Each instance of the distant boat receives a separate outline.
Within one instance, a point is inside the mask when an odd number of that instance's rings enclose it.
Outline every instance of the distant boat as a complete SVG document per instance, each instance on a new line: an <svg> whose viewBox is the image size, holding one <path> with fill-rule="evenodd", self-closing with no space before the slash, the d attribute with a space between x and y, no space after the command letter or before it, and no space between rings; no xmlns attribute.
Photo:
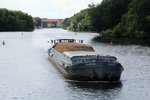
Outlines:
<svg viewBox="0 0 150 100"><path fill-rule="evenodd" d="M77 41L73 39L59 39L55 40L50 41L55 44L48 50L49 59L53 64L66 78L74 80L83 81L119 81L120 79L121 74L123 70L123 66L118 62L117 63L117 58L113 56L105 55L100 54L94 51L93 47L85 44L75 42Z"/></svg>
<svg viewBox="0 0 150 100"><path fill-rule="evenodd" d="M3 41L2 44L5 45L5 41Z"/></svg>

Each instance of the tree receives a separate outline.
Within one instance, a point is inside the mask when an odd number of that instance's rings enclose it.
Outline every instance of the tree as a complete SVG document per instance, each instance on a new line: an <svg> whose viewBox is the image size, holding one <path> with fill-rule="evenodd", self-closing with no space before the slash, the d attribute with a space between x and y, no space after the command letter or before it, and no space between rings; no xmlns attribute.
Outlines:
<svg viewBox="0 0 150 100"><path fill-rule="evenodd" d="M66 26L69 29L73 31L93 31L98 32L103 34L103 36L106 36L118 38L122 37L137 38L145 38L150 39L150 8L149 3L150 5L150 0L103 0L101 3L96 5L92 3L88 5L88 8L80 11L79 13L75 14L71 17L66 20L69 20Z"/></svg>
<svg viewBox="0 0 150 100"><path fill-rule="evenodd" d="M13 11L5 9L0 9L0 31L30 31L34 30L34 26L32 16L29 15L20 11Z"/></svg>

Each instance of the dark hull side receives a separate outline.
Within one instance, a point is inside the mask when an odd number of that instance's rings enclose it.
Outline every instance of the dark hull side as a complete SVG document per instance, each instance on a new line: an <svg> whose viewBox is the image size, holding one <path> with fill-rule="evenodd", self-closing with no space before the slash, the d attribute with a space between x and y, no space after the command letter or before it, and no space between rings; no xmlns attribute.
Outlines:
<svg viewBox="0 0 150 100"><path fill-rule="evenodd" d="M99 62L95 64L83 64L75 66L73 66L70 68L65 68L57 63L50 55L49 58L50 60L53 64L64 76L65 77L72 80L85 81L119 81L120 79L121 74L123 70L123 68L120 63L113 63L103 62Z"/></svg>

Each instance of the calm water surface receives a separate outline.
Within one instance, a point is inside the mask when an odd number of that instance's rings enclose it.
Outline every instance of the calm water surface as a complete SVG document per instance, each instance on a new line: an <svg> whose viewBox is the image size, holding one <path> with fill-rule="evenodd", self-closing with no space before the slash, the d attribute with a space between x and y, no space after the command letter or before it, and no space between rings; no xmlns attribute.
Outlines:
<svg viewBox="0 0 150 100"><path fill-rule="evenodd" d="M150 47L143 46L137 45L111 45L104 43L99 43L92 40L97 34L93 33L76 33L76 36L74 32L70 32L60 29L40 29L33 32L1 32L0 35L0 100L149 100L150 96ZM103 54L107 54L116 56L121 64L123 65L125 69L122 74L121 79L121 83L106 84L102 83L92 83L76 82L65 79L55 68L48 59L47 53L47 49L48 49L50 45L49 40L57 38L74 38L79 40L82 39L85 43L93 45L96 51ZM6 43L3 47L2 42L4 39Z"/></svg>

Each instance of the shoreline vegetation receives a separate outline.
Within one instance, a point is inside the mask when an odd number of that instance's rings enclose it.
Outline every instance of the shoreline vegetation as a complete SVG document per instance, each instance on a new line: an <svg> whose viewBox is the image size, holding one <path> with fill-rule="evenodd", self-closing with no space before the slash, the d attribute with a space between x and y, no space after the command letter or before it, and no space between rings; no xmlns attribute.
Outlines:
<svg viewBox="0 0 150 100"><path fill-rule="evenodd" d="M92 3L88 5L88 8L80 11L79 13L73 15L72 17L64 19L64 20L62 23L63 27L68 30L72 31L76 31L80 32L85 31L91 31L99 33L102 37L117 38L139 39L145 39L145 41L150 39L150 8L149 3L150 5L150 0L103 0L100 4L96 4L96 5Z"/></svg>
<svg viewBox="0 0 150 100"><path fill-rule="evenodd" d="M26 13L22 13L24 12L18 11L8 10L4 8L0 8L0 32L9 31L33 31L34 29L34 25L32 16L31 16Z"/></svg>
<svg viewBox="0 0 150 100"><path fill-rule="evenodd" d="M103 37L95 36L97 37L93 37L92 40L95 44L95 42L100 43L105 43L111 45L137 45L150 46L150 40L145 39L141 38L133 38L135 39L129 38L123 38L125 37L119 38L107 37Z"/></svg>

